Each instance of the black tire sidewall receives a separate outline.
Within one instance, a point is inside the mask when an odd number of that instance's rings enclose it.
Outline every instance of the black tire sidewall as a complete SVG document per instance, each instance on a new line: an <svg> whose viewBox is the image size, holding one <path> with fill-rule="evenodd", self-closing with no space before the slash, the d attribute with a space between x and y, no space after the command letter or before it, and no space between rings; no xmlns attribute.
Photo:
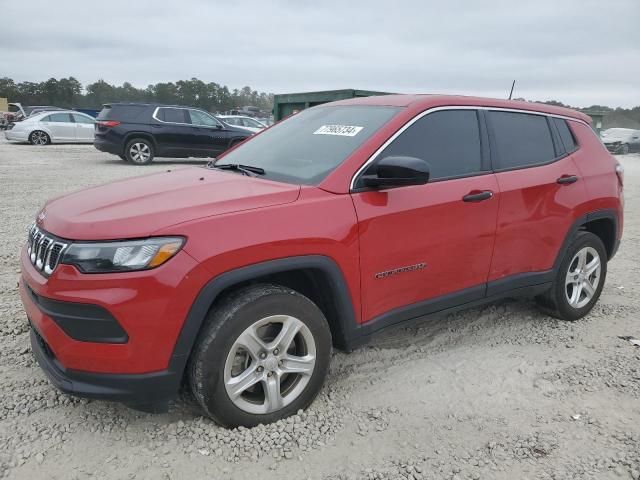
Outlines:
<svg viewBox="0 0 640 480"><path fill-rule="evenodd" d="M321 390L329 367L331 355L331 335L326 319L318 307L308 299L295 291L274 285L262 285L239 291L220 306L212 311L195 347L189 371L191 385L194 395L207 414L217 422L227 427L244 426L248 427L270 423L294 414L300 409L306 408L314 399ZM237 407L228 396L224 382L224 367L228 353L238 336L247 328L261 318L278 314L290 315L299 319L309 328L316 344L316 362L313 374L304 391L293 402L277 412L261 415L248 413Z"/></svg>
<svg viewBox="0 0 640 480"><path fill-rule="evenodd" d="M567 250L558 270L554 284L553 289L554 298L557 312L561 318L572 321L580 319L589 313L599 298L606 280L607 270L607 255L605 247L601 239L596 235L589 232L580 232L576 238L571 244ZM575 308L569 305L565 292L566 288L565 283L566 275L571 262L578 251L587 246L594 248L600 257L601 267L600 280L593 297L583 308Z"/></svg>
<svg viewBox="0 0 640 480"><path fill-rule="evenodd" d="M124 157L126 162L135 165L146 165L151 163L155 157L154 147L151 141L144 138L135 138L128 141L125 147ZM130 149L133 143L143 143L149 147L150 151L150 157L146 162L142 163L134 161L130 154Z"/></svg>

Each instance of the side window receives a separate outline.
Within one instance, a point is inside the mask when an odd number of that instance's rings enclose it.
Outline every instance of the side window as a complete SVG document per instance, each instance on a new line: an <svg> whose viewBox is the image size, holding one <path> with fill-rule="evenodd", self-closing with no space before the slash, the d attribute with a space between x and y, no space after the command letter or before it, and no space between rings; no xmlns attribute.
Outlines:
<svg viewBox="0 0 640 480"><path fill-rule="evenodd" d="M73 118L76 123L90 124L94 124L95 123L93 120L86 116L78 114L72 114Z"/></svg>
<svg viewBox="0 0 640 480"><path fill-rule="evenodd" d="M233 118L225 118L224 120L227 124L232 125L238 125L237 119Z"/></svg>
<svg viewBox="0 0 640 480"><path fill-rule="evenodd" d="M553 118L553 120L559 133L562 142L564 146L567 153L571 153L577 149L577 144L573 135L567 123L564 119L558 118Z"/></svg>
<svg viewBox="0 0 640 480"><path fill-rule="evenodd" d="M158 114L159 112L158 118L166 122L175 123L189 123L186 114L186 109L172 108L160 108Z"/></svg>
<svg viewBox="0 0 640 480"><path fill-rule="evenodd" d="M556 158L551 132L548 125L546 116L531 114L497 111L488 112L489 122L494 136L497 161L496 169L509 169L544 164Z"/></svg>
<svg viewBox="0 0 640 480"><path fill-rule="evenodd" d="M191 123L194 125L215 127L219 124L216 119L209 115L201 111L195 110L188 110L191 118Z"/></svg>
<svg viewBox="0 0 640 480"><path fill-rule="evenodd" d="M72 118L71 118L70 114L66 113L57 113L55 114L51 114L46 121L60 123L73 122Z"/></svg>
<svg viewBox="0 0 640 480"><path fill-rule="evenodd" d="M466 175L480 172L482 168L481 155L481 143L477 112L473 110L446 110L428 114L418 120L409 127L376 158L381 159L388 156L409 156L421 158L430 164L430 179L439 179Z"/></svg>

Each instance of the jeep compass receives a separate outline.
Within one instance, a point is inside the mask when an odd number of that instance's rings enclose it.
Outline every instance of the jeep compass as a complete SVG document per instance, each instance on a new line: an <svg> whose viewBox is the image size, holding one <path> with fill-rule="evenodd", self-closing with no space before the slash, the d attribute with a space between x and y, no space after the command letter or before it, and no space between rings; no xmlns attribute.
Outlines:
<svg viewBox="0 0 640 480"><path fill-rule="evenodd" d="M254 136L205 167L187 167L90 188L53 199L38 212L21 255L20 292L31 328L31 345L38 362L56 387L74 395L120 401L139 409L164 410L185 382L207 415L224 426L251 426L284 418L309 405L322 388L333 347L349 351L384 327L437 313L450 312L511 296L534 296L544 313L572 322L586 315L598 300L606 280L608 262L616 253L623 230L623 170L591 129L589 116L568 109L532 103L454 96L391 95L346 100L307 109Z"/></svg>

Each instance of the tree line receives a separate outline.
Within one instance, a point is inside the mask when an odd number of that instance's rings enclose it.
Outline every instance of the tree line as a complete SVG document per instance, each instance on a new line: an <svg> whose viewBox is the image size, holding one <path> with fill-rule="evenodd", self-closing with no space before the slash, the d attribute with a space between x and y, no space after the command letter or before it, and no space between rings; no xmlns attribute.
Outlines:
<svg viewBox="0 0 640 480"><path fill-rule="evenodd" d="M273 94L257 91L248 86L236 90L214 82L207 83L195 78L175 82L157 83L140 89L127 82L120 85L111 84L103 80L99 80L84 87L77 79L71 76L67 78L51 78L42 82L16 82L9 77L0 78L0 97L6 97L11 102L19 102L25 105L49 105L67 108L92 108L99 109L104 103L117 102L148 102L194 106L213 112L222 112L244 106L252 105L266 111L272 111Z"/></svg>
<svg viewBox="0 0 640 480"><path fill-rule="evenodd" d="M222 112L249 105L255 106L265 111L271 111L273 104L273 94L255 91L248 86L238 89L230 89L226 86L213 82L206 83L196 78L174 82L158 83L142 88L135 87L128 81L119 86L111 84L103 80L99 80L84 87L78 80L72 77L58 79L52 78L42 82L16 82L9 77L0 78L0 97L6 97L11 102L19 102L25 105L50 105L68 108L92 108L99 109L104 103L115 102L149 102L195 106L211 112ZM621 127L640 129L640 106L628 109L594 105L582 110L605 111L604 128ZM574 108L555 100L549 100L541 103Z"/></svg>

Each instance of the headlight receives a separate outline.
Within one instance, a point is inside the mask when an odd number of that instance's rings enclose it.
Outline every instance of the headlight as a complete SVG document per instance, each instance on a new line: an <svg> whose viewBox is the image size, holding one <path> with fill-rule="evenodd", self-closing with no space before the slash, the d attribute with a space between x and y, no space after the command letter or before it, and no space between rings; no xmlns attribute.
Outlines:
<svg viewBox="0 0 640 480"><path fill-rule="evenodd" d="M131 271L151 269L162 265L176 254L184 244L184 239L177 237L157 237L143 240L107 242L72 243L64 252L61 263L74 265L84 273L101 273Z"/></svg>

